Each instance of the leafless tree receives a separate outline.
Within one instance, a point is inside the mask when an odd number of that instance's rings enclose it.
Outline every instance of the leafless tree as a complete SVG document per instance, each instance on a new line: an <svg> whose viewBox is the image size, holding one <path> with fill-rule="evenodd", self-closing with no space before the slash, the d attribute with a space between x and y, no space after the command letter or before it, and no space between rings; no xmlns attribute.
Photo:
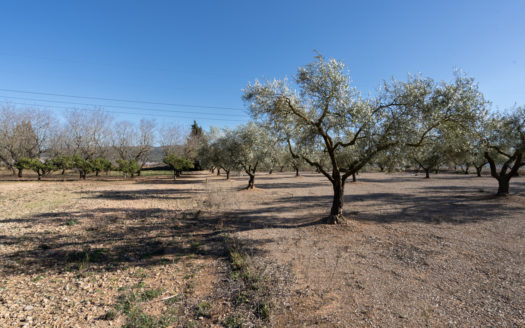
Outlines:
<svg viewBox="0 0 525 328"><path fill-rule="evenodd" d="M72 150L74 155L78 155L87 160L97 157L105 157L109 148L111 131L111 120L110 116L101 110L90 112L79 110L74 110L66 113L66 128L69 134L68 139L70 144L69 146Z"/></svg>
<svg viewBox="0 0 525 328"><path fill-rule="evenodd" d="M4 106L0 111L0 160L15 174L14 165L22 158L39 158L49 146L51 130L52 120L51 114L46 111L35 109L26 109L20 110L14 107L8 106ZM22 170L19 168L18 176L22 176Z"/></svg>
<svg viewBox="0 0 525 328"><path fill-rule="evenodd" d="M165 125L159 129L159 142L165 157L172 154L183 155L183 151L182 146L185 142L185 138L188 134L188 130L183 127L174 125Z"/></svg>
<svg viewBox="0 0 525 328"><path fill-rule="evenodd" d="M133 160L137 162L141 170L147 161L153 146L154 141L155 125L154 121L142 119L137 128L137 126L127 121L118 122L114 127L112 137L112 146L119 158L119 159L128 161Z"/></svg>

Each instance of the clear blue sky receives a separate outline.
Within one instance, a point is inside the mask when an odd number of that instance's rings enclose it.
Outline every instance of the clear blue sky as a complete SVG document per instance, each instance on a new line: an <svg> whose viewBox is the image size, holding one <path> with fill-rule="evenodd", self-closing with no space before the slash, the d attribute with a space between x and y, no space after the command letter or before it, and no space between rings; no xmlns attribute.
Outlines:
<svg viewBox="0 0 525 328"><path fill-rule="evenodd" d="M66 107L90 107L99 105L113 112L116 119L138 120L143 113L147 118L155 117L158 123L190 124L194 117L202 126L234 126L248 119L241 98L241 89L256 78L274 78L294 75L297 67L312 61L314 48L326 56L342 60L348 65L355 86L365 94L374 91L380 80L395 77L402 80L410 73L450 80L454 68L461 68L477 80L486 97L493 102L495 108L504 109L516 104L525 106L525 1L238 1L106 1L1 1L0 6L0 89L71 95L229 108L202 108L65 97L0 91L0 101L10 100L14 104L41 104L54 105L58 114ZM137 113L140 115L120 114L115 112ZM85 106L70 103L91 104Z"/></svg>

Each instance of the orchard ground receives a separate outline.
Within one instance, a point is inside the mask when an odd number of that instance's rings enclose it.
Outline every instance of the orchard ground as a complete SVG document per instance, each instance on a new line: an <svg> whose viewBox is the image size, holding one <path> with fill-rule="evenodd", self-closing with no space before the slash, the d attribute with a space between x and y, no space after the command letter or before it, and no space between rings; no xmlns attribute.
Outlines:
<svg viewBox="0 0 525 328"><path fill-rule="evenodd" d="M317 224L330 210L332 187L323 176L310 172L296 178L294 173L261 174L256 177L256 190L246 191L247 177L233 176L230 181L204 172L188 174L175 181L169 176L148 176L132 179L110 176L77 181L75 177L55 175L42 181L18 181L4 172L0 188L0 327L117 327L127 324L131 327L173 326L178 327L253 326L262 325L278 327L418 327L525 326L525 177L512 178L510 197L495 197L497 182L492 177L457 174L439 174L424 180L423 175L370 173L359 174L357 182L346 184L345 212L348 225L332 226Z"/></svg>

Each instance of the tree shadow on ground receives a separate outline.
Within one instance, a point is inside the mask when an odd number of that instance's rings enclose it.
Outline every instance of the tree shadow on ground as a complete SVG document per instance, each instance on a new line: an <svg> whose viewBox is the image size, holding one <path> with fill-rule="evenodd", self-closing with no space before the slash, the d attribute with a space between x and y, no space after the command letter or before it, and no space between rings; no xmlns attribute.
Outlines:
<svg viewBox="0 0 525 328"><path fill-rule="evenodd" d="M154 266L177 261L184 257L211 258L223 258L227 256L224 242L225 234L251 229L269 227L261 222L242 220L232 216L211 214L198 211L177 211L158 208L143 209L127 208L98 208L98 209L62 212L48 212L29 217L10 220L30 226L40 225L41 229L18 236L0 236L0 244L15 249L0 256L0 261L4 264L0 269L0 275L29 274L72 271L112 271L131 266ZM264 239L251 242L252 253L263 252L260 246L273 241ZM27 246L21 249L17 245Z"/></svg>
<svg viewBox="0 0 525 328"><path fill-rule="evenodd" d="M0 258L1 263L0 274L7 275L86 270L109 271L120 269L130 266L151 266L160 265L188 256L208 258L224 258L226 254L224 243L224 234L256 229L277 228L296 228L319 224L322 217L328 213L332 199L331 195L317 196L286 196L260 203L257 209L242 209L223 211L186 211L157 208L103 207L91 209L41 213L26 217L1 220L0 224L17 223L39 229L16 236L0 236L0 243L7 250ZM380 193L347 195L345 199L348 216L359 221L381 223L412 222L428 224L466 224L495 219L512 212L523 209L504 199L495 197L491 192L481 192L474 187L450 186L429 186L430 193ZM167 189L163 190L147 190L96 192L87 197L118 200L143 198L162 199L172 199L189 196L200 191ZM262 252L262 244L271 243L271 239L254 240L250 246L252 253ZM511 184L511 190L522 195L525 190L523 182ZM264 189L281 188L281 184L268 184Z"/></svg>
<svg viewBox="0 0 525 328"><path fill-rule="evenodd" d="M193 178L186 176L179 177L174 180L172 176L160 177L156 176L154 177L150 177L138 178L134 180L134 184L158 184L179 185L194 184L198 183L202 183L206 179L201 177Z"/></svg>
<svg viewBox="0 0 525 328"><path fill-rule="evenodd" d="M176 189L143 189L139 190L108 190L100 191L76 192L83 195L83 198L117 200L132 200L155 199L173 200L178 199L187 199L191 198L191 195L200 192L196 190Z"/></svg>
<svg viewBox="0 0 525 328"><path fill-rule="evenodd" d="M400 193L381 193L349 195L345 196L345 214L350 219L383 223L406 222L431 223L432 224L441 223L464 224L497 219L507 214L523 210L522 207L514 205L505 199L486 192L473 192L472 188L452 187L432 187L432 195L423 195ZM292 198L284 197L274 204L259 211L244 211L238 214L248 220L252 218L256 220L264 213L268 219L282 211L312 211L321 207L327 208L327 215L332 200L332 196L296 196ZM298 205L291 205L293 200ZM517 195L509 197L520 197ZM349 209L354 209L350 213Z"/></svg>

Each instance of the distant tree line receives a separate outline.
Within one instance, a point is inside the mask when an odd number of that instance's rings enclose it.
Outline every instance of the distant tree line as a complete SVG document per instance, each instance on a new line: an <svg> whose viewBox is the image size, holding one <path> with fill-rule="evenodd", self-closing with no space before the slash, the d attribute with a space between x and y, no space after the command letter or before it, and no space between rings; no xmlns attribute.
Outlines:
<svg viewBox="0 0 525 328"><path fill-rule="evenodd" d="M117 170L127 177L139 176L150 157L155 141L159 140L165 159L177 156L186 160L184 165L175 167L177 171L191 168L195 159L195 138L193 129L186 138L184 128L173 126L167 126L157 129L154 121L142 119L138 124L126 121L113 122L112 118L102 110L92 111L73 110L65 114L65 123L60 123L51 112L37 109L20 109L5 105L0 110L0 162L17 177L22 177L24 170L34 171L40 179L52 172L59 171L63 176L67 170L75 170L81 179L86 179L88 174L98 175L113 170ZM202 129L194 122L194 126L202 135Z"/></svg>

